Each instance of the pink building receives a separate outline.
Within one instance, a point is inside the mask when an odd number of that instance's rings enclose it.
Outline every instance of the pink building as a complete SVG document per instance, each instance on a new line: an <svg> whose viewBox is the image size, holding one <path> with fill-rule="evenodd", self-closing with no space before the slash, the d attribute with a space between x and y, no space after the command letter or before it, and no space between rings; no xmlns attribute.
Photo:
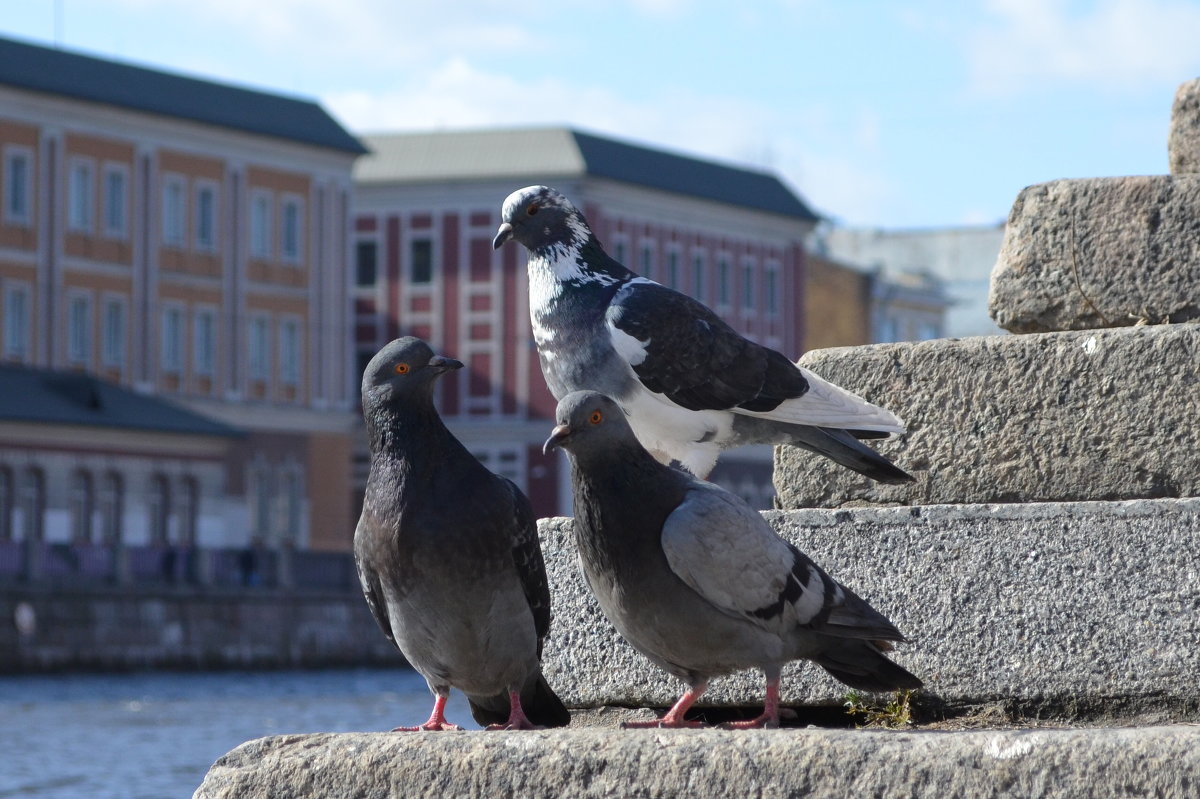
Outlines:
<svg viewBox="0 0 1200 799"><path fill-rule="evenodd" d="M635 271L703 300L743 333L794 358L801 353L804 265L803 242L817 218L775 175L689 157L564 128L532 129L365 136L370 153L355 165L355 334L359 372L378 347L396 336L410 334L427 339L436 350L460 359L469 367L442 380L440 409L452 429L490 468L515 480L530 496L540 516L570 512L566 463L540 453L556 405L541 376L528 319L525 253L515 246L491 250L502 201L512 190L538 182L555 186L581 207L607 251ZM757 505L768 508L772 494L770 447L727 452L713 476ZM365 448L359 444L357 480L365 482Z"/></svg>

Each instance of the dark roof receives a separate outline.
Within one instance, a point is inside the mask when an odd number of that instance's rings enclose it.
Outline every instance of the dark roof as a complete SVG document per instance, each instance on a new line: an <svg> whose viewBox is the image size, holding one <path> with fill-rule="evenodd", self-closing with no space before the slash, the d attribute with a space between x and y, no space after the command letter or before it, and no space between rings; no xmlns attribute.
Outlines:
<svg viewBox="0 0 1200 799"><path fill-rule="evenodd" d="M0 366L0 421L9 421L110 427L139 430L213 436L240 436L242 431L159 398L137 393L88 374L9 365Z"/></svg>
<svg viewBox="0 0 1200 799"><path fill-rule="evenodd" d="M248 89L31 44L0 38L0 84L224 127L357 154L366 153L364 146L314 101Z"/></svg>
<svg viewBox="0 0 1200 799"><path fill-rule="evenodd" d="M647 186L654 188L816 221L819 217L775 175L746 168L729 165L573 130L572 134L585 162L589 174Z"/></svg>

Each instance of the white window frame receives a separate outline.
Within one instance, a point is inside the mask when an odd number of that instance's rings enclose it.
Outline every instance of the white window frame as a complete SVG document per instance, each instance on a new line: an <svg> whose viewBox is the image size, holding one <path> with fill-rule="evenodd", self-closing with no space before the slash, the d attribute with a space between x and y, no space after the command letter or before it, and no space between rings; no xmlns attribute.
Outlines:
<svg viewBox="0 0 1200 799"><path fill-rule="evenodd" d="M249 230L249 252L251 257L259 259L270 259L272 255L273 235L272 237L273 196L271 192L261 189L252 191L250 201L249 215L250 219Z"/></svg>
<svg viewBox="0 0 1200 799"><path fill-rule="evenodd" d="M217 250L219 222L219 194L217 182L209 181L198 181L195 186L194 207L195 226L194 231L194 245L196 250L202 252L213 252ZM202 197L206 195L211 196L211 210L209 222L209 229L206 237L203 221L203 206Z"/></svg>
<svg viewBox="0 0 1200 799"><path fill-rule="evenodd" d="M247 339L248 345L248 374L251 379L265 382L269 380L271 370L270 335L271 320L269 316L264 314L255 314L249 318Z"/></svg>
<svg viewBox="0 0 1200 799"><path fill-rule="evenodd" d="M96 172L94 159L75 156L69 160L67 197L68 201L67 226L69 231L73 232L91 234L95 226L95 196L96 192L95 177Z"/></svg>
<svg viewBox="0 0 1200 799"><path fill-rule="evenodd" d="M126 354L128 314L128 304L123 296L106 296L102 302L102 321L101 362L105 367L123 368L125 364ZM115 309L117 316L112 315Z"/></svg>
<svg viewBox="0 0 1200 799"><path fill-rule="evenodd" d="M301 329L300 318L293 316L286 316L281 319L278 326L279 348L279 370L281 383L291 386L299 385L300 373L301 341Z"/></svg>
<svg viewBox="0 0 1200 799"><path fill-rule="evenodd" d="M22 361L29 360L31 353L31 305L33 297L31 286L27 283L9 282L4 285L4 320L3 324L5 356ZM21 306L18 310L15 304L17 295L21 297Z"/></svg>
<svg viewBox="0 0 1200 799"><path fill-rule="evenodd" d="M162 244L169 247L181 249L185 246L187 233L187 182L184 176L174 173L164 174L162 181L161 224Z"/></svg>
<svg viewBox="0 0 1200 799"><path fill-rule="evenodd" d="M174 374L180 374L183 370L185 340L184 327L184 310L181 305L174 303L164 305L160 317L160 366L165 373Z"/></svg>
<svg viewBox="0 0 1200 799"><path fill-rule="evenodd" d="M128 234L130 170L126 164L109 162L103 165L102 189L103 201L103 232L106 237L118 239L126 239ZM110 181L114 178L120 178L120 195L118 203L114 203L110 191ZM119 218L114 221L114 209L118 209Z"/></svg>
<svg viewBox="0 0 1200 799"><path fill-rule="evenodd" d="M195 309L193 320L193 370L196 374L210 377L214 375L216 370L216 341L217 331L216 308L205 306ZM205 320L208 324L205 331Z"/></svg>
<svg viewBox="0 0 1200 799"><path fill-rule="evenodd" d="M291 264L297 264L302 261L304 250L303 244L304 238L304 202L302 196L291 194L285 194L282 199L280 209L280 256L282 261ZM294 228L289 231L289 213L295 213Z"/></svg>
<svg viewBox="0 0 1200 799"><path fill-rule="evenodd" d="M67 307L68 311L67 357L68 362L74 365L87 365L91 362L92 339L92 303L90 294L76 291L68 294Z"/></svg>
<svg viewBox="0 0 1200 799"><path fill-rule="evenodd" d="M33 191L34 187L33 174L33 149L23 146L9 145L3 149L3 219L6 224L14 226L28 226L32 225ZM24 184L23 208L13 208L14 178L14 163L22 164Z"/></svg>
<svg viewBox="0 0 1200 799"><path fill-rule="evenodd" d="M665 269L665 279L663 284L673 289L683 292L682 282L683 284L682 275L683 272L681 263L682 259L680 249L676 246L670 246L667 251Z"/></svg>

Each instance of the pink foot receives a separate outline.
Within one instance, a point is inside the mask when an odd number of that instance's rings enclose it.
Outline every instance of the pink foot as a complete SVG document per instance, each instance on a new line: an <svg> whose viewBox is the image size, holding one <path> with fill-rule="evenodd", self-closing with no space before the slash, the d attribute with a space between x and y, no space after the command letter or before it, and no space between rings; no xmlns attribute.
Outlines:
<svg viewBox="0 0 1200 799"><path fill-rule="evenodd" d="M724 729L773 729L779 727L779 714L778 710L779 692L779 682L778 677L768 677L766 684L766 695L763 712L760 716L750 720L729 722L719 725Z"/></svg>
<svg viewBox="0 0 1200 799"><path fill-rule="evenodd" d="M663 728L675 729L684 728L702 728L707 726L704 722L685 719L686 713L702 694L706 687L704 682L688 689L668 712L661 718L651 721L636 721L622 722L621 727L626 729Z"/></svg>
<svg viewBox="0 0 1200 799"><path fill-rule="evenodd" d="M524 713L520 700L519 693L515 691L510 691L510 716L506 723L488 725L485 729L490 731L507 730L528 730L545 729L533 724Z"/></svg>
<svg viewBox="0 0 1200 799"><path fill-rule="evenodd" d="M445 718L444 714L447 697L439 695L435 697L433 710L429 719L423 724L416 726L404 726L393 728L392 732L435 731L462 731L462 727L448 722Z"/></svg>

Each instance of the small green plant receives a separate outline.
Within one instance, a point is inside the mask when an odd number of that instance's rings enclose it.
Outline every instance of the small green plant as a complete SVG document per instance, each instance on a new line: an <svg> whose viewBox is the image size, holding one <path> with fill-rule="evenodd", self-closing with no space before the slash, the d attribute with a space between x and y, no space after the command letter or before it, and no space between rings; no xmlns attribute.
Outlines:
<svg viewBox="0 0 1200 799"><path fill-rule="evenodd" d="M858 727L880 727L892 729L904 728L913 725L911 701L915 692L909 688L894 693L886 704L882 705L857 690L852 690L847 693L844 705L847 709L847 713L853 717L861 717L862 722Z"/></svg>

